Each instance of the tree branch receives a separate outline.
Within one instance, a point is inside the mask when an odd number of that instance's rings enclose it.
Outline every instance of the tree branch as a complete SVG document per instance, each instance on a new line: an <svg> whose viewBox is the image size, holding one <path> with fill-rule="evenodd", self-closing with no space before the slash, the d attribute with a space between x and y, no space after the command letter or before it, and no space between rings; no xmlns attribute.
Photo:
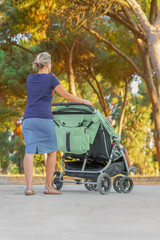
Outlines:
<svg viewBox="0 0 160 240"><path fill-rule="evenodd" d="M103 94L102 89L99 83L94 75L92 71L91 64L91 62L88 62L88 69L84 66L82 66L85 70L86 73L91 76L91 77L95 82L97 86L98 90L98 91L96 90L90 81L88 77L88 80L87 79L87 77L85 77L86 79L90 85L94 90L96 93L98 97L102 108L104 112L106 117L109 115L105 99ZM99 94L98 92L99 90Z"/></svg>
<svg viewBox="0 0 160 240"><path fill-rule="evenodd" d="M103 104L102 104L100 96L98 92L94 86L91 82L89 78L86 76L85 77L85 78L94 91L99 99L100 103L102 107L103 110Z"/></svg>
<svg viewBox="0 0 160 240"><path fill-rule="evenodd" d="M91 82L87 76L85 76L85 78L96 94L98 98L103 111L104 111L106 117L107 115L108 117L108 111L106 111L106 109L103 104L103 102L100 96L100 95L96 89Z"/></svg>
<svg viewBox="0 0 160 240"><path fill-rule="evenodd" d="M124 19L120 18L116 15L108 12L106 15L110 17L118 22L119 22L125 26L126 27L134 33L132 34L134 34L146 42L147 42L146 37L145 35L141 33L137 30L136 29L136 28L126 22Z"/></svg>
<svg viewBox="0 0 160 240"><path fill-rule="evenodd" d="M31 54L35 57L36 57L36 54L32 51L22 46L17 44L16 42L11 42L10 40L10 44L11 44L20 48L25 51L30 53Z"/></svg>
<svg viewBox="0 0 160 240"><path fill-rule="evenodd" d="M89 72L85 66L83 65L80 66L85 70L85 71L87 75L84 76L84 72L83 70L83 75L84 77L92 88L93 90L96 94L99 100L101 106L104 112L105 112L105 108L103 104L103 102L100 95L92 83L88 77Z"/></svg>
<svg viewBox="0 0 160 240"><path fill-rule="evenodd" d="M74 38L74 40L71 46L71 49L70 50L72 55L75 45L75 44L77 40L77 34Z"/></svg>
<svg viewBox="0 0 160 240"><path fill-rule="evenodd" d="M97 11L103 15L109 16L112 20L113 19L122 24L135 34L137 36L146 42L147 42L146 37L145 35L138 30L138 26L137 28L136 30L135 24L136 25L135 23L131 25L132 24L127 23L127 19L124 15L119 12L113 13L113 15L110 11L109 13L109 9L106 10L102 5L98 6L96 5L97 3L95 5L98 9ZM87 1L86 1L80 0L82 1L75 1L73 2L79 6L80 5L81 5L85 7L88 6L86 7L92 8L93 6L93 4ZM84 25L86 21L90 20L89 19L89 18L87 19L82 22L81 22L80 26ZM123 4L123 1L121 1L120 4ZM126 5L122 5L124 6L125 9L126 7ZM118 1L119 3L119 0ZM100 19L100 16L99 17ZM133 23L133 20L132 21Z"/></svg>
<svg viewBox="0 0 160 240"><path fill-rule="evenodd" d="M151 27L150 23L147 17L143 11L140 5L134 0L127 0L128 4L129 3L132 10L132 11L137 18L140 23L141 24L143 28L146 33L149 31L150 31Z"/></svg>
<svg viewBox="0 0 160 240"><path fill-rule="evenodd" d="M143 29L140 24L138 25L135 21L131 15L130 11L131 10L126 7L122 7L122 9L127 19L131 26L132 25L138 32L142 33L143 31L143 34L146 38L145 33Z"/></svg>
<svg viewBox="0 0 160 240"><path fill-rule="evenodd" d="M103 94L102 89L100 85L92 71L91 63L89 61L88 63L88 73L96 83L96 84L98 88L102 104L104 112L106 117L109 115L105 99Z"/></svg>
<svg viewBox="0 0 160 240"><path fill-rule="evenodd" d="M132 60L131 58L130 58L115 46L110 42L98 34L98 33L91 29L89 29L84 26L82 27L85 29L93 35L97 37L97 39L103 42L109 46L117 53L127 61L135 70L137 74L143 78L144 78L144 75L143 74L138 67Z"/></svg>
<svg viewBox="0 0 160 240"><path fill-rule="evenodd" d="M136 30L133 26L127 23L126 20L125 16L119 13L115 13L113 14L108 12L109 10L108 8L106 11L105 7L101 6L98 6L98 12L102 13L104 15L108 16L113 19L119 22L125 26L140 38L144 40L145 39L145 35ZM87 5L90 8L94 7L92 6L94 5L90 3L82 0L80 1L75 1L74 3L78 5L82 5L86 7ZM86 21L89 19L84 20ZM84 23L83 21L82 26ZM116 16L119 15L119 17ZM96 5L95 6L96 8Z"/></svg>
<svg viewBox="0 0 160 240"><path fill-rule="evenodd" d="M89 84L97 95L101 103L101 99L99 94L98 92L87 76L89 72L88 69L84 65L80 65L84 69L87 75L84 76L84 77L88 81ZM101 104L103 109L103 104ZM84 73L84 72L83 73ZM82 73L81 73L82 74ZM84 74L83 75L84 75Z"/></svg>
<svg viewBox="0 0 160 240"><path fill-rule="evenodd" d="M154 24L156 18L158 14L158 7L157 0L152 0L151 3L150 13L149 20L151 24Z"/></svg>
<svg viewBox="0 0 160 240"><path fill-rule="evenodd" d="M155 26L160 26L160 12L159 10L156 20L155 18L154 26L157 27Z"/></svg>
<svg viewBox="0 0 160 240"><path fill-rule="evenodd" d="M122 105L122 109L120 117L120 119L118 128L118 132L121 136L123 124L125 115L125 109L127 101L127 95L129 88L129 82L127 78L125 77L124 76L125 86L125 92L123 101Z"/></svg>

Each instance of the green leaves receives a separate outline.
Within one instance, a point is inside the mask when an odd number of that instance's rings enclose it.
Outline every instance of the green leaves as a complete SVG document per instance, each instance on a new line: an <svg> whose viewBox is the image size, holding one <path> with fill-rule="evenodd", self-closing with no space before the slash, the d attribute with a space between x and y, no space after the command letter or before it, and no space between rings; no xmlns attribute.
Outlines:
<svg viewBox="0 0 160 240"><path fill-rule="evenodd" d="M3 105L0 105L0 132L6 132L4 131L11 129L9 130L13 130L15 127L14 122L10 120L13 118L17 118L21 116L20 112L17 110L10 107L7 107Z"/></svg>

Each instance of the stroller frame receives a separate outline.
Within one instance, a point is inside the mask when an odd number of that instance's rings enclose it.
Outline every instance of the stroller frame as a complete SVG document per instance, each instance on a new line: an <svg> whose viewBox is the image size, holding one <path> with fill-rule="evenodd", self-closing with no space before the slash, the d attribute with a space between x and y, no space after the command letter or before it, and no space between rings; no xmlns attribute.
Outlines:
<svg viewBox="0 0 160 240"><path fill-rule="evenodd" d="M86 152L86 157L84 158L84 162L82 166L82 169L80 171L76 170L75 171L73 170L65 169L64 163L65 155L64 153L61 160L61 164L63 168L62 174L61 172L60 177L60 178L63 177L64 173L68 172L77 173L98 173L100 174L105 172L109 167L111 163L113 158L113 154L116 147L119 148L120 151L123 157L125 165L126 171L124 174L127 176L128 176L130 172L130 168L128 166L126 158L124 154L119 145L118 141L116 141L116 142L112 149L112 152L111 152L109 160L106 166L99 171L87 171L87 170L85 171L86 164L87 162L88 155ZM65 182L64 180L63 182ZM69 183L68 181L67 183Z"/></svg>
<svg viewBox="0 0 160 240"><path fill-rule="evenodd" d="M99 170L86 170L87 160L88 162L89 151L88 151L84 154L83 155L83 163L81 169L82 170L72 170L65 168L64 163L67 156L67 155L71 157L71 158L80 159L77 153L77 157L75 154L68 154L64 153L61 160L61 163L63 170L61 173L57 171L55 171L53 180L52 185L58 190L60 190L63 184L63 183L67 183L84 184L87 189L87 190L91 191L93 190L97 191L97 190L102 194L108 194L111 188L111 178L107 172L112 162L116 163L116 161L117 160L113 161L115 149L118 149L123 159L124 165L124 171L119 174L121 174L125 176L125 177L120 176L120 175L115 178L113 184L114 189L118 192L122 192L126 193L130 192L133 188L133 183L132 179L128 176L130 172L125 155L119 143L114 136L113 140L113 143L111 152L109 157L108 162L104 167ZM85 104L69 103L55 103L51 105L54 106L62 106L79 105L83 105ZM74 181L69 181L63 180L63 175L75 177ZM97 177L88 177L88 174L96 174ZM90 106L86 105L84 106L86 106L93 110L95 109ZM76 173L84 175L82 176L75 176L78 174ZM126 189L126 182L127 181L128 186ZM123 180L123 184L122 182L121 180ZM81 180L84 179L84 181Z"/></svg>

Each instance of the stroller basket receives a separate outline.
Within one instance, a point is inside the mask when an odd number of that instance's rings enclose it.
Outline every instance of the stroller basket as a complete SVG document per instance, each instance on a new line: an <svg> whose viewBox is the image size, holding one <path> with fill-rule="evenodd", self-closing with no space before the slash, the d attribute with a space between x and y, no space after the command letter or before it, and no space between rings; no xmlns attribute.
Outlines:
<svg viewBox="0 0 160 240"><path fill-rule="evenodd" d="M68 171L67 176L79 177L84 178L97 178L99 176L100 172L104 167L104 165L97 164L97 166L94 162L94 165L86 165L85 171L86 169L87 173L84 171L83 173L79 172L75 173L73 172L69 172ZM109 168L105 171L111 177L112 177L121 173L125 170L125 166L123 162L116 162L118 163L114 163L110 164ZM65 169L75 171L81 170L82 168L82 163L78 162L65 162ZM96 171L96 173L92 173L92 171Z"/></svg>

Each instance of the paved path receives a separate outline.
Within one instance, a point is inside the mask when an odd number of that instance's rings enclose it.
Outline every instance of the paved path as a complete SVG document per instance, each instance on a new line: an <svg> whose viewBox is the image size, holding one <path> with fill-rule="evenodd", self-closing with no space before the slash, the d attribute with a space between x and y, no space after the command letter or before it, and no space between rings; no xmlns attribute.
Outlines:
<svg viewBox="0 0 160 240"><path fill-rule="evenodd" d="M13 183L7 178L2 175L0 175L0 185L12 185Z"/></svg>
<svg viewBox="0 0 160 240"><path fill-rule="evenodd" d="M83 185L78 186L72 185L65 185L62 189L63 194L58 196L56 195L46 195L42 194L44 186L40 185L35 186L36 195L32 196L26 196L23 194L24 190L24 186L20 185L0 185L0 239L7 240L73 240L127 240L157 240L160 236L160 186L135 186L132 192L128 194L118 194L112 189L109 195L101 195L96 192L90 192L86 190Z"/></svg>

